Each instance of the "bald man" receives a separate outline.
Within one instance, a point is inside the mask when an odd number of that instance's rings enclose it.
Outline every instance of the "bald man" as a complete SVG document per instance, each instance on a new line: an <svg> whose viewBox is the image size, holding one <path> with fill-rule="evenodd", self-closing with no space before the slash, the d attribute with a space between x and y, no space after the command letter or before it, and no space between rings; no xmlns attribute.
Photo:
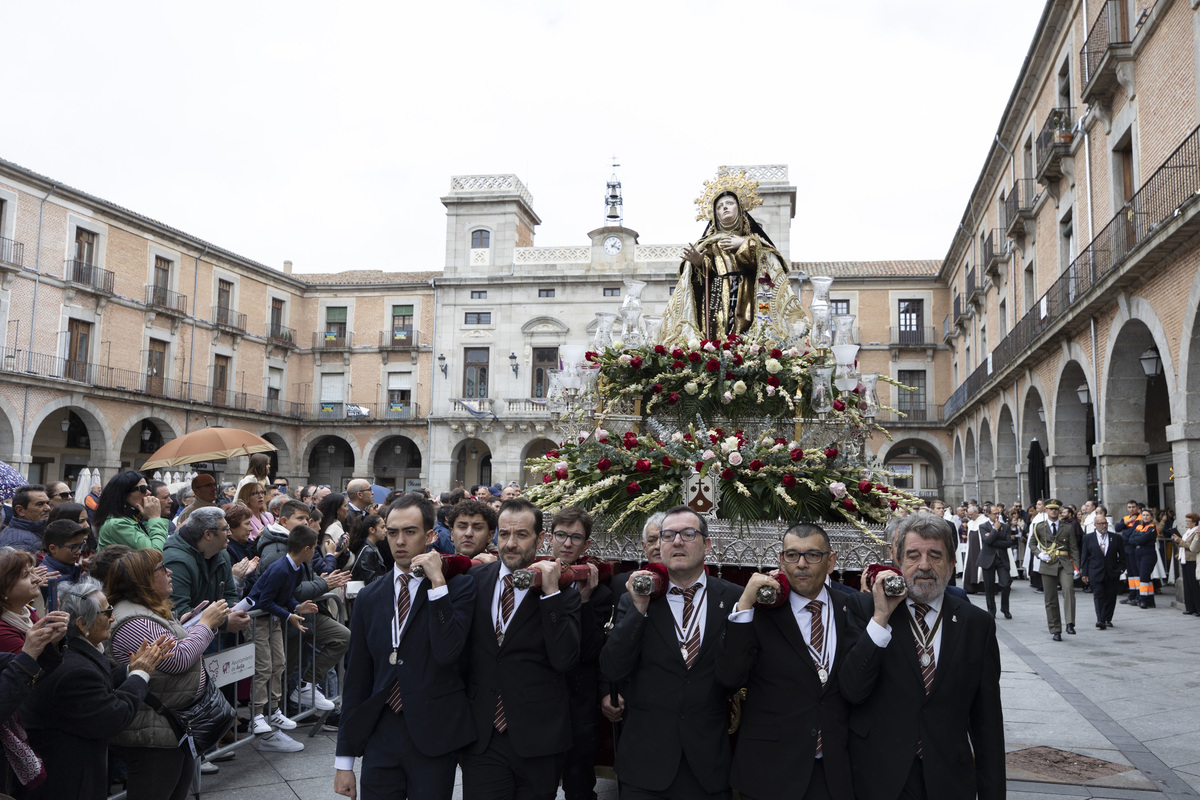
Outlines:
<svg viewBox="0 0 1200 800"><path fill-rule="evenodd" d="M346 493L349 504L347 514L342 527L347 531L351 530L353 524L358 517L362 516L373 503L374 499L370 481L363 479L353 479L347 485Z"/></svg>

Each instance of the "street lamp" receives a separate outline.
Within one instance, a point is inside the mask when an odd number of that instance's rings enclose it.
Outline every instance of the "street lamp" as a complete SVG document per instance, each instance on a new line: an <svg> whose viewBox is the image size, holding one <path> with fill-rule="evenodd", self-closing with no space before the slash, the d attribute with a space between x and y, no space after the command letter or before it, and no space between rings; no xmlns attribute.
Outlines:
<svg viewBox="0 0 1200 800"><path fill-rule="evenodd" d="M1156 348L1152 344L1139 356L1139 361L1144 372L1147 378L1154 378L1161 374L1161 358Z"/></svg>
<svg viewBox="0 0 1200 800"><path fill-rule="evenodd" d="M519 369L518 358L514 352L510 352L509 360L514 376L517 377L519 376Z"/></svg>
<svg viewBox="0 0 1200 800"><path fill-rule="evenodd" d="M1090 404L1090 394L1088 386L1085 382L1079 386L1076 391L1077 396L1081 404L1087 405Z"/></svg>
<svg viewBox="0 0 1200 800"><path fill-rule="evenodd" d="M1044 423L1046 418L1045 411L1044 407L1039 407L1037 413L1039 420Z"/></svg>
<svg viewBox="0 0 1200 800"><path fill-rule="evenodd" d="M66 433L69 429L70 425L69 416L69 411L60 423L60 428L63 433Z"/></svg>
<svg viewBox="0 0 1200 800"><path fill-rule="evenodd" d="M444 378L448 378L448 367L446 358L443 354L439 354L437 361Z"/></svg>

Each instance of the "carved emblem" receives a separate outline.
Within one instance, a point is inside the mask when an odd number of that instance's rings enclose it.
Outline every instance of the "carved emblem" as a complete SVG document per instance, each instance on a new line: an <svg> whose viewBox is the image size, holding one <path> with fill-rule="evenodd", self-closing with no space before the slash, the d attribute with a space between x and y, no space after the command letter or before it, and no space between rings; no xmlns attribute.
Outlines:
<svg viewBox="0 0 1200 800"><path fill-rule="evenodd" d="M706 515L715 515L719 503L718 476L715 471L710 471L707 475L703 476L695 472L684 479L684 503L690 508L699 514Z"/></svg>

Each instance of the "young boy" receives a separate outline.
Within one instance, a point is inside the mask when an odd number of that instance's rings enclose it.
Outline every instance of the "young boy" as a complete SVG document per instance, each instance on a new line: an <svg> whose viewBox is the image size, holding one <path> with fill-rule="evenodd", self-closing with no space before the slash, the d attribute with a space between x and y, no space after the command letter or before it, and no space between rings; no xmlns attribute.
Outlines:
<svg viewBox="0 0 1200 800"><path fill-rule="evenodd" d="M80 560L82 551L87 541L87 532L78 522L66 519L60 519L46 525L42 537L42 544L46 554L41 563L49 573L59 573L59 577L53 578L41 590L48 610L55 610L56 605L50 602L50 588L61 581L78 582L81 574Z"/></svg>
<svg viewBox="0 0 1200 800"><path fill-rule="evenodd" d="M266 734L257 746L260 751L296 752L304 749L304 745L281 732L297 728L297 723L285 716L282 707L283 684L286 662L282 624L290 624L305 633L302 615L316 613L316 606L311 600L299 604L294 596L303 574L302 567L312 559L318 536L315 530L305 525L296 525L288 531L286 555L273 562L254 584L248 596L254 607L267 612L268 616L258 618L254 631L256 665L253 681L253 706L261 710L253 719L252 730L253 734ZM271 691L272 704L268 705L268 687Z"/></svg>

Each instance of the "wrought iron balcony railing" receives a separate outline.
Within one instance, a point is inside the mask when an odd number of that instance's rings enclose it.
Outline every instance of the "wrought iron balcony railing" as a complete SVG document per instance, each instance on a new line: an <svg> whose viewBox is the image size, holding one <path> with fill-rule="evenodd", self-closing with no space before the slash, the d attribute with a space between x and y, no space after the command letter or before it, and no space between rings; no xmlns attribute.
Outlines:
<svg viewBox="0 0 1200 800"><path fill-rule="evenodd" d="M186 296L162 287L151 285L146 289L146 306L156 310L178 315L187 315L187 300Z"/></svg>
<svg viewBox="0 0 1200 800"><path fill-rule="evenodd" d="M23 267L23 243L2 237L0 237L0 264L4 264L10 266L19 268Z"/></svg>
<svg viewBox="0 0 1200 800"><path fill-rule="evenodd" d="M92 291L108 294L112 294L114 290L115 274L89 263L68 259L65 267L64 280L87 288Z"/></svg>
<svg viewBox="0 0 1200 800"><path fill-rule="evenodd" d="M245 333L246 329L247 319L247 314L237 312L232 309L218 305L212 307L212 322L216 326Z"/></svg>

